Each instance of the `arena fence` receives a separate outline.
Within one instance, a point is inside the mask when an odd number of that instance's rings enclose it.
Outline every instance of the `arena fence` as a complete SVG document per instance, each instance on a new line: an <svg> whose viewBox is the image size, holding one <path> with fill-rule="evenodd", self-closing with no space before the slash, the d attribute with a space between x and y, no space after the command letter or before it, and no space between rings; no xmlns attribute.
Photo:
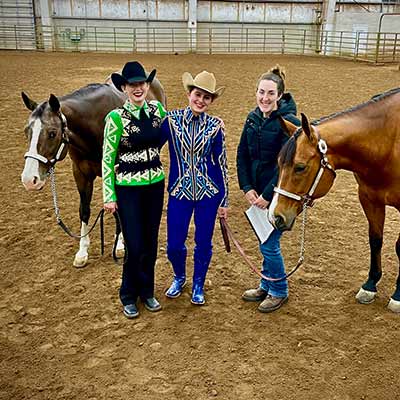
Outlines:
<svg viewBox="0 0 400 400"><path fill-rule="evenodd" d="M30 49L87 52L95 51L108 52L192 53L220 54L225 53L243 53L252 54L259 53L282 54L319 54L327 56L335 56L377 63L393 63L400 62L400 33L344 32L322 30L316 25L304 29L240 27L228 28L211 28L199 27L195 30L178 27L161 27L127 28L122 27L70 26L37 27L35 37L30 29L15 25L2 26L0 28L0 48L21 50Z"/></svg>

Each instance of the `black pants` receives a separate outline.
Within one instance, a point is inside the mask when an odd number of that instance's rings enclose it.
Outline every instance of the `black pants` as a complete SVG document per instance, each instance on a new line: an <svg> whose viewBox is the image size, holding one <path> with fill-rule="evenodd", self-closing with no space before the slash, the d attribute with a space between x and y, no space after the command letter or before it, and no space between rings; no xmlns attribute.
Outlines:
<svg viewBox="0 0 400 400"><path fill-rule="evenodd" d="M135 303L138 297L144 299L149 298L154 296L154 273L158 247L158 235L163 205L164 187L164 179L163 181L148 185L138 186L120 186L116 185L116 190L118 209L121 218L122 230L126 247L128 252L127 259L123 266L122 280L120 290L120 298L123 305Z"/></svg>

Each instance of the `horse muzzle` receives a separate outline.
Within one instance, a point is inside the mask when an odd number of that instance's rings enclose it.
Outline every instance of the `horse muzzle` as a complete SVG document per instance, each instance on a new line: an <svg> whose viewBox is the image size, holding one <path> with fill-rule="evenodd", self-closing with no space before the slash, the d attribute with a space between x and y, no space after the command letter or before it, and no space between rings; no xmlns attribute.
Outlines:
<svg viewBox="0 0 400 400"><path fill-rule="evenodd" d="M37 176L33 176L29 178L24 177L23 173L21 176L21 180L23 185L27 191L36 191L41 190L44 186L46 182L46 179L42 180Z"/></svg>
<svg viewBox="0 0 400 400"><path fill-rule="evenodd" d="M284 231L291 230L294 224L295 219L297 215L296 210L286 209L280 210L281 206L278 205L278 198L279 196L276 192L271 202L268 213L268 220L274 227L276 229L283 232Z"/></svg>
<svg viewBox="0 0 400 400"><path fill-rule="evenodd" d="M280 231L287 231L291 230L294 224L295 219L294 218L288 219L290 220L285 219L282 215L276 215L278 216L274 216L273 223L274 227Z"/></svg>
<svg viewBox="0 0 400 400"><path fill-rule="evenodd" d="M43 188L46 182L47 170L46 166L40 164L38 159L30 156L29 157L25 156L25 163L23 171L21 175L21 180L26 190L31 191L37 191Z"/></svg>

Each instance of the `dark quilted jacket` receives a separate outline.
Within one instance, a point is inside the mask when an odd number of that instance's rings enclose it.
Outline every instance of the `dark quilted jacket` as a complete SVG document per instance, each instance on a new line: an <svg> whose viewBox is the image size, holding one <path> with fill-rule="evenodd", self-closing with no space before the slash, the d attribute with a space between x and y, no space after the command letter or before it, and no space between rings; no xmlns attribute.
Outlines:
<svg viewBox="0 0 400 400"><path fill-rule="evenodd" d="M285 93L278 103L278 109L272 112L268 118L263 118L262 112L258 107L249 113L244 126L237 152L237 171L240 188L245 192L253 189L266 200L271 201L273 194L273 188L277 184L278 174L277 158L282 147L289 138L284 132L278 119L279 115L296 125L301 125L296 116L297 111L295 102L290 93Z"/></svg>

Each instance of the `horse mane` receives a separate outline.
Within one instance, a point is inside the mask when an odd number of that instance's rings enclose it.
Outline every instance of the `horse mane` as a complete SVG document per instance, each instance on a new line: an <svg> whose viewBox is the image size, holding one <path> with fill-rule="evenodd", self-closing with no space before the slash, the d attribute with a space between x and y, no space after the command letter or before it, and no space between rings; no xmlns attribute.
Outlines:
<svg viewBox="0 0 400 400"><path fill-rule="evenodd" d="M32 117L37 118L35 117L40 117L43 113L46 107L47 103L47 101L45 101L41 103L33 110L32 115Z"/></svg>
<svg viewBox="0 0 400 400"><path fill-rule="evenodd" d="M312 125L318 125L324 122L329 121L335 118L346 115L358 111L367 107L373 104L380 102L390 96L395 94L400 93L400 87L392 89L381 94L375 95L369 100L365 102L358 105L352 107L343 111L337 112L324 117L318 119L311 122ZM297 139L300 135L302 131L301 127L296 130L296 131L290 138L282 148L279 155L279 160L282 165L292 165L297 146Z"/></svg>
<svg viewBox="0 0 400 400"><path fill-rule="evenodd" d="M96 83L92 83L73 92L63 96L58 99L63 100L65 100L73 98L85 97L108 85L104 84ZM38 117L40 118L43 114L48 104L47 100L38 105L32 113L33 118L34 117Z"/></svg>
<svg viewBox="0 0 400 400"><path fill-rule="evenodd" d="M371 99L365 102L358 105L352 107L343 111L337 112L327 116L319 118L320 119L315 120L310 124L314 125L318 125L323 122L329 121L337 117L351 113L365 108L371 105L371 104L375 104L385 99L390 96L395 94L400 93L400 87L398 87L385 92L381 94L374 95Z"/></svg>
<svg viewBox="0 0 400 400"><path fill-rule="evenodd" d="M302 128L301 127L296 130L296 131L289 139L284 145L281 150L278 157L279 161L282 165L292 165L297 146L297 138L300 134L302 132Z"/></svg>
<svg viewBox="0 0 400 400"><path fill-rule="evenodd" d="M99 83L91 83L93 84L88 84L88 85L78 89L73 92L66 95L62 97L63 100L73 98L80 97L84 97L108 85Z"/></svg>

